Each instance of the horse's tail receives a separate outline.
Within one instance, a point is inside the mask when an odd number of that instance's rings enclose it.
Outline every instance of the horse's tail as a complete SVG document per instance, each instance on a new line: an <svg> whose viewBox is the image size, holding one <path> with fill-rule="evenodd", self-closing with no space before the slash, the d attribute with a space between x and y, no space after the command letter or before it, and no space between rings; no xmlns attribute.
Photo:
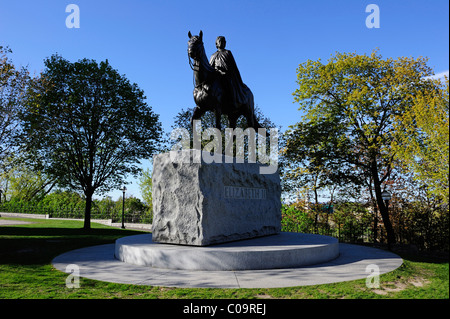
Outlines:
<svg viewBox="0 0 450 319"><path fill-rule="evenodd" d="M251 122L253 122L253 126L252 126L255 130L256 131L261 128L266 130L266 136L270 136L270 134L268 130L259 123L255 113L254 103L254 99L253 94L250 89L248 89L249 95L248 94L249 99L248 101L249 113L252 119Z"/></svg>

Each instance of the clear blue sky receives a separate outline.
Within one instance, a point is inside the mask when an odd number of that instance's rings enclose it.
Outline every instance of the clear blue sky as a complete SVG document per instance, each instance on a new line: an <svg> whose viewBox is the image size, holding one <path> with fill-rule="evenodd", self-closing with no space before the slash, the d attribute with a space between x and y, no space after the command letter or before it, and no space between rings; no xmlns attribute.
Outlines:
<svg viewBox="0 0 450 319"><path fill-rule="evenodd" d="M435 73L449 72L449 2L445 0L420 1L410 0L345 0L285 1L281 0L185 1L163 0L152 1L136 0L116 1L94 0L46 0L40 1L0 0L0 45L8 45L13 51L12 59L16 65L26 65L31 72L39 73L43 68L43 60L56 52L72 62L85 57L99 61L108 59L111 65L144 90L148 103L158 114L165 130L169 132L175 115L183 108L194 106L192 94L192 72L188 64L187 52L188 30L197 35L203 29L205 49L209 57L215 50L215 39L219 34L227 38L227 48L233 52L243 79L253 92L256 103L264 114L283 129L299 121L301 115L293 101L292 94L296 88L296 67L306 60L327 59L337 51L342 52L370 53L377 47L382 57L426 56ZM80 28L67 29L65 7L72 3L78 5L80 12ZM380 28L366 28L366 5L377 4L380 10ZM128 185L128 195L140 196L137 184ZM116 199L121 193L116 191L111 195Z"/></svg>

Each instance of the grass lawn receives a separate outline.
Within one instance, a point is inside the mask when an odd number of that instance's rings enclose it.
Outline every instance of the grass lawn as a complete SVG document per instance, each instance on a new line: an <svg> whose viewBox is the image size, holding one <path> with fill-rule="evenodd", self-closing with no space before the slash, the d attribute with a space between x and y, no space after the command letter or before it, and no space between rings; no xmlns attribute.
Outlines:
<svg viewBox="0 0 450 319"><path fill-rule="evenodd" d="M50 263L53 258L66 251L88 246L112 243L118 238L141 233L137 231L120 229L92 223L93 230L87 232L82 229L82 221L1 218L5 220L18 220L32 222L27 224L0 226L0 299L114 299L177 299L182 298L197 299L258 299L379 299L449 299L449 268L448 259L431 258L418 255L399 254L404 260L404 264L394 271L380 276L380 285L378 289L366 287L365 279L340 283L300 287L260 289L168 288L164 287L117 284L80 278L80 288L72 289L66 287L67 274L54 269Z"/></svg>

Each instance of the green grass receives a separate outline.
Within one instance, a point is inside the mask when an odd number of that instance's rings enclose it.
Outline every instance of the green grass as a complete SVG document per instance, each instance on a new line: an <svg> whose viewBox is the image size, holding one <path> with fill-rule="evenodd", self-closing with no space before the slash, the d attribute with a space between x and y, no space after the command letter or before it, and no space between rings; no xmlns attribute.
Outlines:
<svg viewBox="0 0 450 319"><path fill-rule="evenodd" d="M67 274L53 268L51 264L52 259L62 253L77 248L114 242L117 238L142 233L138 231L120 229L93 223L93 229L88 232L82 229L82 222L72 221L25 219L15 219L33 222L31 224L0 226L0 299L83 299L87 298L104 299L177 299L182 298L197 299L242 299L301 299L449 299L449 270L448 261L435 258L424 258L419 255L401 255L405 263L399 268L380 277L380 288L376 289L367 288L364 279L354 281L322 285L282 288L260 289L169 288L165 287L131 285L110 283L80 278L80 288L70 289L65 286Z"/></svg>

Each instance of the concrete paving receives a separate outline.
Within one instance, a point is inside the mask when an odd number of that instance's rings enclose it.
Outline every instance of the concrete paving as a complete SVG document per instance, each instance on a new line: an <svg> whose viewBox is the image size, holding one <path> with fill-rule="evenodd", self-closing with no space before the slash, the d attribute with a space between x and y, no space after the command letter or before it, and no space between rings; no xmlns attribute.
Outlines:
<svg viewBox="0 0 450 319"><path fill-rule="evenodd" d="M72 273L74 264L78 268L80 277L102 281L129 284L174 287L217 288L270 288L313 285L347 281L366 278L370 275L373 276L373 268L383 274L392 271L401 266L403 260L398 256L390 252L378 249L356 245L344 244L339 245L340 254L337 259L321 264L296 268L257 270L223 271L179 270L155 268L130 264L119 261L114 256L115 244L109 244L84 248L65 253L55 258L52 263L55 268L67 273Z"/></svg>

